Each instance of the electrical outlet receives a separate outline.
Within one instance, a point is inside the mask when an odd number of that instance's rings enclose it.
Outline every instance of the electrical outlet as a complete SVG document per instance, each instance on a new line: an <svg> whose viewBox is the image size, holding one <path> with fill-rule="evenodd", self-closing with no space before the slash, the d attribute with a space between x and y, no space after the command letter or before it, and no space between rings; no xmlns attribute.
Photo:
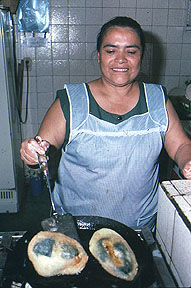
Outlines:
<svg viewBox="0 0 191 288"><path fill-rule="evenodd" d="M29 57L25 57L24 60L25 70L27 70L27 64L28 66L28 70L31 71L32 69L32 59Z"/></svg>

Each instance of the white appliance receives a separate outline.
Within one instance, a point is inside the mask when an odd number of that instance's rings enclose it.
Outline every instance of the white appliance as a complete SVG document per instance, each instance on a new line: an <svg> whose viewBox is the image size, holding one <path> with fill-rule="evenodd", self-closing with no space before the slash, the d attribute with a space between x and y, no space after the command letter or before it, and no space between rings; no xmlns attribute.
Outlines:
<svg viewBox="0 0 191 288"><path fill-rule="evenodd" d="M23 166L19 152L21 141L21 129L18 114L18 104L16 92L14 61L14 48L13 25L10 12L0 7L0 213L12 212L18 212L20 203L22 197L23 185L24 182L23 177Z"/></svg>

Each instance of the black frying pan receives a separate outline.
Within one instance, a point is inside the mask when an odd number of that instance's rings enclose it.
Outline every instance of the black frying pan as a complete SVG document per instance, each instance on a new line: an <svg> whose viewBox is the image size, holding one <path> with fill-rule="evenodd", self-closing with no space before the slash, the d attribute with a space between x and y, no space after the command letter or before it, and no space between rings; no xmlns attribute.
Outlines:
<svg viewBox="0 0 191 288"><path fill-rule="evenodd" d="M116 221L106 218L94 216L76 216L75 218L77 222L77 231L82 245L89 256L89 259L83 271L78 275L55 276L46 278L38 275L34 269L32 264L27 257L27 247L29 242L38 231L28 232L19 240L13 252L9 253L7 264L5 270L4 277L5 279L3 287L9 287L11 281L20 282L27 282L34 288L73 288L71 287L80 288L118 288L141 287L141 288L150 286L154 281L154 276L151 253L144 241L142 241L134 230ZM135 254L138 264L138 273L133 281L128 281L122 280L111 275L104 270L98 262L91 254L88 249L89 241L95 230L101 229L102 228L111 228L120 234L128 242Z"/></svg>

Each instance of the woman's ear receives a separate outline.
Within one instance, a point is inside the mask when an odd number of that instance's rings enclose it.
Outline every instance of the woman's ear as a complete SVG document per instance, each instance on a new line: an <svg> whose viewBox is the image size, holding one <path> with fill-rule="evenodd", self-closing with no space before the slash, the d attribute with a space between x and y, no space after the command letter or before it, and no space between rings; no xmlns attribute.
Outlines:
<svg viewBox="0 0 191 288"><path fill-rule="evenodd" d="M97 52L97 62L100 63L100 52Z"/></svg>

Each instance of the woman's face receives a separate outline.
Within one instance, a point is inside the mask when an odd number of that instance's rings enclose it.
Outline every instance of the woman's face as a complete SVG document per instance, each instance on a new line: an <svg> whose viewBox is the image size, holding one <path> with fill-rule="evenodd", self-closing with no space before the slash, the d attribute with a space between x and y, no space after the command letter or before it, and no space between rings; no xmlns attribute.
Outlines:
<svg viewBox="0 0 191 288"><path fill-rule="evenodd" d="M138 74L140 70L141 61L142 49L139 37L137 33L133 29L127 28L118 27L114 27L109 29L104 37L100 50L97 54L97 58L102 72L102 79L111 85L118 86L122 87L132 83Z"/></svg>

